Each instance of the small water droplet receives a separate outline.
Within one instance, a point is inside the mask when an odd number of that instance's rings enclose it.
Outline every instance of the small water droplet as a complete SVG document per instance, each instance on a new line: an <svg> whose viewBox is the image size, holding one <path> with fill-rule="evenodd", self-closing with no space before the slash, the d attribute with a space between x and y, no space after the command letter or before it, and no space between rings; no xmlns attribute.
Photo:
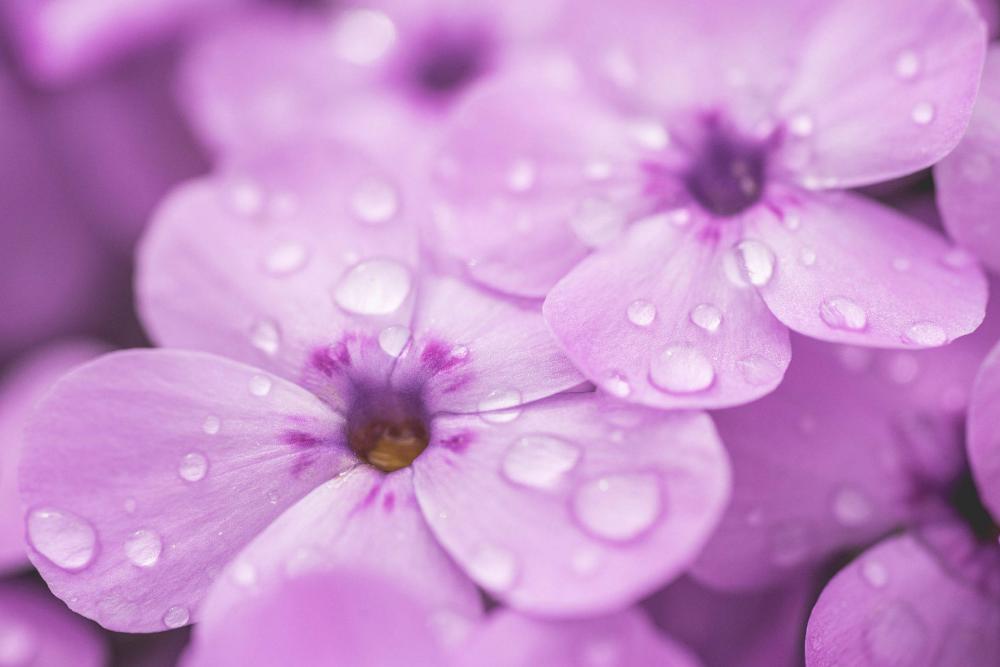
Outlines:
<svg viewBox="0 0 1000 667"><path fill-rule="evenodd" d="M27 519L27 532L29 541L34 548L54 564L63 569L73 571L83 569L91 563L95 555L97 547L96 533L89 522L69 512L53 509L45 508L31 511Z"/></svg>
<svg viewBox="0 0 1000 667"><path fill-rule="evenodd" d="M651 473L632 473L611 475L587 482L579 487L573 497L573 509L578 521L589 532L595 536L614 541L628 541L640 536L652 527L663 511L660 485L658 477Z"/></svg>
<svg viewBox="0 0 1000 667"><path fill-rule="evenodd" d="M869 559L863 561L861 565L861 574L865 581L874 588L883 588L888 582L889 575L887 568L879 561Z"/></svg>
<svg viewBox="0 0 1000 667"><path fill-rule="evenodd" d="M386 181L374 178L366 180L359 185L351 197L351 206L355 215L364 222L372 224L383 224L393 219L399 210L399 196L395 188Z"/></svg>
<svg viewBox="0 0 1000 667"><path fill-rule="evenodd" d="M901 79L906 80L910 80L916 77L920 69L920 60L916 53L910 50L905 50L898 55L894 67L896 75Z"/></svg>
<svg viewBox="0 0 1000 667"><path fill-rule="evenodd" d="M163 620L164 625L168 628L173 629L181 627L187 624L190 617L188 609L182 606L171 606L164 615Z"/></svg>
<svg viewBox="0 0 1000 667"><path fill-rule="evenodd" d="M383 352L389 356L397 359L402 353L406 347L410 339L410 332L408 328L404 326L391 326L383 329L379 334L378 339L379 345Z"/></svg>
<svg viewBox="0 0 1000 667"><path fill-rule="evenodd" d="M581 456L580 449L575 445L557 437L544 434L529 434L519 438L509 447L501 463L501 469L508 480L520 485L542 489L550 489L556 487L567 473L575 467Z"/></svg>
<svg viewBox="0 0 1000 667"><path fill-rule="evenodd" d="M690 209L685 207L674 209L665 213L665 218L667 222L677 227L685 227L692 221L692 214Z"/></svg>
<svg viewBox="0 0 1000 667"><path fill-rule="evenodd" d="M626 377L623 374L616 372L611 373L606 382L602 385L605 390L611 394L620 398L624 398L631 394L632 389Z"/></svg>
<svg viewBox="0 0 1000 667"><path fill-rule="evenodd" d="M894 601L887 604L876 605L864 627L863 634L864 647L872 667L913 667L926 664L927 629L917 613L910 605L900 601Z"/></svg>
<svg viewBox="0 0 1000 667"><path fill-rule="evenodd" d="M782 371L780 367L767 358L761 355L751 355L741 358L737 363L737 367L741 374L748 384L756 386L763 386L774 383L781 377Z"/></svg>
<svg viewBox="0 0 1000 667"><path fill-rule="evenodd" d="M498 389L491 392L479 402L478 409L483 420L493 423L504 423L512 421L520 415L521 411L522 395L517 389Z"/></svg>
<svg viewBox="0 0 1000 667"><path fill-rule="evenodd" d="M703 330L710 333L715 333L720 328L723 318L721 311L715 306L711 304L700 304L691 310L689 317L691 322Z"/></svg>
<svg viewBox="0 0 1000 667"><path fill-rule="evenodd" d="M642 148L652 151L657 151L665 149L669 145L670 139L669 134L664 126L660 123L654 120L648 119L643 119L633 123L631 130L632 137L637 144Z"/></svg>
<svg viewBox="0 0 1000 667"><path fill-rule="evenodd" d="M814 121L811 115L803 112L793 115L789 121L788 126L790 133L798 137L806 137L812 134L814 130Z"/></svg>
<svg viewBox="0 0 1000 667"><path fill-rule="evenodd" d="M259 187L254 183L247 181L241 181L232 185L229 191L229 201L233 211L244 216L253 216L259 214L262 209L264 201L264 196Z"/></svg>
<svg viewBox="0 0 1000 667"><path fill-rule="evenodd" d="M806 248L801 251L799 259L802 264L807 267L815 265L817 258L816 252L811 249Z"/></svg>
<svg viewBox="0 0 1000 667"><path fill-rule="evenodd" d="M371 65L387 54L396 40L396 28L391 19L383 12L367 9L345 9L338 13L331 36L331 45L336 55L347 62L358 65Z"/></svg>
<svg viewBox="0 0 1000 667"><path fill-rule="evenodd" d="M686 394L704 391L712 385L715 379L715 370L709 359L696 348L688 346L670 346L654 357L650 365L650 379L653 384L662 390L677 394Z"/></svg>
<svg viewBox="0 0 1000 667"><path fill-rule="evenodd" d="M307 263L309 256L306 246L297 242L283 242L274 247L263 259L263 266L266 272L273 276L283 277L293 274L301 270Z"/></svg>
<svg viewBox="0 0 1000 667"><path fill-rule="evenodd" d="M477 551L469 564L470 573L474 579L487 588L493 590L507 590L513 585L517 577L517 564L515 556L507 550L491 546L484 546Z"/></svg>
<svg viewBox="0 0 1000 667"><path fill-rule="evenodd" d="M873 510L871 503L867 496L859 490L849 487L845 487L838 490L834 495L832 508L836 520L842 525L849 527L863 525L871 518Z"/></svg>
<svg viewBox="0 0 1000 667"><path fill-rule="evenodd" d="M194 452L183 455L179 468L179 474L182 479L191 482L196 482L201 480L205 477L208 466L208 462L205 456L199 453Z"/></svg>
<svg viewBox="0 0 1000 667"><path fill-rule="evenodd" d="M215 416L209 416L205 418L202 426L203 432L208 435L215 435L220 431L221 425L221 420Z"/></svg>
<svg viewBox="0 0 1000 667"><path fill-rule="evenodd" d="M652 323L656 316L656 308L651 302L640 299L631 302L627 308L627 316L630 322L638 326L646 327Z"/></svg>
<svg viewBox="0 0 1000 667"><path fill-rule="evenodd" d="M831 297L824 300L820 306L819 315L823 322L833 329L856 331L864 330L867 325L867 315L864 309L855 302L845 297Z"/></svg>
<svg viewBox="0 0 1000 667"><path fill-rule="evenodd" d="M908 328L903 337L904 342L923 347L935 347L943 345L948 342L948 337L946 331L940 326L934 323L928 322L920 322L914 324Z"/></svg>
<svg viewBox="0 0 1000 667"><path fill-rule="evenodd" d="M537 175L537 168L534 162L530 160L522 158L515 161L508 172L507 177L507 186L512 192L519 193L527 192L534 186Z"/></svg>
<svg viewBox="0 0 1000 667"><path fill-rule="evenodd" d="M411 275L409 270L397 261L389 259L371 259L355 265L343 275L335 289L334 296L336 303L345 310L360 315L387 315L399 310L411 291Z"/></svg>
<svg viewBox="0 0 1000 667"><path fill-rule="evenodd" d="M935 108L930 102L918 102L913 108L911 112L911 118L913 122L919 125L927 125L931 123L935 116Z"/></svg>
<svg viewBox="0 0 1000 667"><path fill-rule="evenodd" d="M251 587L257 583L258 577L256 568L250 563L241 559L233 565L230 576L237 585L245 587Z"/></svg>
<svg viewBox="0 0 1000 667"><path fill-rule="evenodd" d="M610 177L612 172L612 165L607 161L595 159L587 162L584 167L584 173L587 178L594 181L599 181L604 180Z"/></svg>
<svg viewBox="0 0 1000 667"><path fill-rule="evenodd" d="M162 542L158 534L151 530L141 529L131 534L124 544L124 549L127 559L138 567L148 568L153 566L158 562L162 549Z"/></svg>
<svg viewBox="0 0 1000 667"><path fill-rule="evenodd" d="M276 323L269 320L264 320L255 324L251 331L251 344L257 349L269 356L273 356L277 353L280 346L280 334Z"/></svg>
<svg viewBox="0 0 1000 667"><path fill-rule="evenodd" d="M734 249L742 275L749 284L760 287L768 284L773 276L775 265L775 256L769 247L760 241L752 240L745 240L736 245Z"/></svg>
<svg viewBox="0 0 1000 667"><path fill-rule="evenodd" d="M272 382L267 376L255 375L251 379L249 383L249 392L255 396L262 397L266 396L270 393L272 386Z"/></svg>

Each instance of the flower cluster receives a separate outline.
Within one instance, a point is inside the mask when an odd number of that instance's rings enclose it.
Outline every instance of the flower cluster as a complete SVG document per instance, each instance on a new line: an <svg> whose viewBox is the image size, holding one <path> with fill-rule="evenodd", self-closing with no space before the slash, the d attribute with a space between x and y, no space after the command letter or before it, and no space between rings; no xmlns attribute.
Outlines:
<svg viewBox="0 0 1000 667"><path fill-rule="evenodd" d="M993 45L1000 7L989 0L39 0L0 0L0 20L10 45L0 59L0 205L0 568L0 665L463 667L988 667L1000 663L1000 344L1000 304L989 296L999 270L1000 48Z"/></svg>

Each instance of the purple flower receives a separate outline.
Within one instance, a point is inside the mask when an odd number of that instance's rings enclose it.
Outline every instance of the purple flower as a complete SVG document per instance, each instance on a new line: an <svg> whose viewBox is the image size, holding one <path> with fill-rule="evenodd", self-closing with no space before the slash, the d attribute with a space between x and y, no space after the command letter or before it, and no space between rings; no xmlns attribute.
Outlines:
<svg viewBox="0 0 1000 667"><path fill-rule="evenodd" d="M972 110L985 51L984 26L972 6L955 0L863 2L771 2L766 12L744 2L629 1L625 3L577 2L564 38L579 68L559 76L517 73L477 93L457 111L436 166L439 201L434 220L439 246L463 259L475 280L514 294L547 297L543 313L561 344L586 377L620 397L658 407L721 407L744 403L775 389L790 359L788 328L815 338L862 345L911 348L938 346L973 330L982 319L987 285L968 257L951 252L943 239L877 203L840 189L875 183L926 168L957 144Z"/></svg>
<svg viewBox="0 0 1000 667"><path fill-rule="evenodd" d="M224 617L207 619L196 629L195 641L185 663L191 667L234 667L252 664L270 665L380 667L577 667L581 665L605 665L701 667L689 652L658 634L640 611L634 609L588 620L540 620L505 609L496 611L485 621L461 627L445 627L423 600L411 596L386 581L348 570L297 578L278 589L246 601ZM449 638L443 643L438 634Z"/></svg>
<svg viewBox="0 0 1000 667"><path fill-rule="evenodd" d="M407 145L406 155L422 155L411 146L424 144L455 101L486 77L523 61L539 66L528 48L549 24L562 0L509 0L494 3L442 0L369 0L305 13L276 6L257 8L224 25L210 28L189 49L181 79L181 95L193 124L208 146L240 151L302 135L332 134L386 150L393 160L399 160L399 145Z"/></svg>
<svg viewBox="0 0 1000 667"><path fill-rule="evenodd" d="M577 615L619 609L683 571L703 544L728 498L728 463L710 420L701 413L672 414L628 406L594 393L564 393L582 379L555 347L534 304L499 298L428 270L421 262L414 222L424 215L418 201L388 172L346 148L315 143L272 152L185 187L166 200L140 252L139 307L154 340L177 349L127 351L104 357L66 376L45 399L29 427L20 474L30 556L54 592L76 610L110 628L139 632L179 626L198 617L201 598L215 580L215 603L224 606L253 589L282 581L286 573L340 565L378 571L395 577L432 607L472 616L482 604L473 581L516 608L543 614Z"/></svg>

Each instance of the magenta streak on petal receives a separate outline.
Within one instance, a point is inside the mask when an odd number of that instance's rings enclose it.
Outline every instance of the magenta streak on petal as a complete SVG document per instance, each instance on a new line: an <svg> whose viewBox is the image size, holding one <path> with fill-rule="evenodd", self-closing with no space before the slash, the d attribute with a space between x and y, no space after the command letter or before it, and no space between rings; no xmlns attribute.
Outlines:
<svg viewBox="0 0 1000 667"><path fill-rule="evenodd" d="M282 438L287 444L299 447L309 447L314 446L323 442L320 438L312 434L302 431L294 430L290 430L283 433Z"/></svg>
<svg viewBox="0 0 1000 667"><path fill-rule="evenodd" d="M438 441L440 445L453 452L458 453L464 452L472 441L474 437L472 431L461 431L450 435Z"/></svg>
<svg viewBox="0 0 1000 667"><path fill-rule="evenodd" d="M469 356L459 356L455 355L453 346L444 343L438 340L432 339L425 346L421 354L420 359L423 365L433 374L451 370L468 362Z"/></svg>

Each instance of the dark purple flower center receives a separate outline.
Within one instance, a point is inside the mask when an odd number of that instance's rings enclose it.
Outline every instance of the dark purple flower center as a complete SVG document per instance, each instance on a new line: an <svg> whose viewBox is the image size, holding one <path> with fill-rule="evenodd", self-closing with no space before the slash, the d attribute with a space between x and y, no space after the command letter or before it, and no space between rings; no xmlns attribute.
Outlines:
<svg viewBox="0 0 1000 667"><path fill-rule="evenodd" d="M483 74L489 68L491 49L489 36L483 30L451 30L437 29L428 33L412 58L410 73L412 84L422 95L432 98L447 98L460 91Z"/></svg>
<svg viewBox="0 0 1000 667"><path fill-rule="evenodd" d="M347 436L350 447L360 458L376 468L385 472L392 472L408 466L426 449L430 440L428 422L418 398L410 396L390 394L387 398L384 392L362 391L349 411L347 426Z"/></svg>
<svg viewBox="0 0 1000 667"><path fill-rule="evenodd" d="M949 503L953 509L964 521L981 543L988 544L996 544L1000 534L1000 528L989 511L983 504L974 479L970 472L965 472L950 488L948 497Z"/></svg>
<svg viewBox="0 0 1000 667"><path fill-rule="evenodd" d="M693 163L684 177L685 184L690 194L704 209L717 216L733 216L751 207L759 201L764 189L767 167L766 160L767 152L764 146L735 137L724 131L716 121L710 121L704 140L694 155Z"/></svg>

